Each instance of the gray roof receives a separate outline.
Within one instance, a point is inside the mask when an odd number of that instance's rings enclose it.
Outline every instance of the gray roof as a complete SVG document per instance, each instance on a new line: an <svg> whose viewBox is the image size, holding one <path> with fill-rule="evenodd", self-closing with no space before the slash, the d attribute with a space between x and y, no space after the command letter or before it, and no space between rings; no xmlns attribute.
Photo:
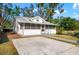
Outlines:
<svg viewBox="0 0 79 59"><path fill-rule="evenodd" d="M42 18L40 16L32 17L24 17L18 16L14 18L16 19L16 21L20 23L29 23L36 24L40 24L53 25L57 25L46 21ZM41 19L43 21L41 22L37 21L37 22L32 21L34 20L38 20L36 19Z"/></svg>

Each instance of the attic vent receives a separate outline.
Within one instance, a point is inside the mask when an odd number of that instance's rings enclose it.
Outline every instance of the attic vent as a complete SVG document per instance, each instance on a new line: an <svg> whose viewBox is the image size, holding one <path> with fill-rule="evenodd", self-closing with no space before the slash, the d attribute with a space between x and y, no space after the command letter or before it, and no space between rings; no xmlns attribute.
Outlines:
<svg viewBox="0 0 79 59"><path fill-rule="evenodd" d="M29 21L32 21L30 18Z"/></svg>
<svg viewBox="0 0 79 59"><path fill-rule="evenodd" d="M40 21L38 19L35 21Z"/></svg>
<svg viewBox="0 0 79 59"><path fill-rule="evenodd" d="M41 22L44 23L44 21Z"/></svg>

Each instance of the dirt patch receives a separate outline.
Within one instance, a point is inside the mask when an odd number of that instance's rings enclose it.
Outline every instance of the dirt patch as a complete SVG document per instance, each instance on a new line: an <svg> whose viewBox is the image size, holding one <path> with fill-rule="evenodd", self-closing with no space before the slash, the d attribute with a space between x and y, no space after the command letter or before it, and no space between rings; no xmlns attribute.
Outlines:
<svg viewBox="0 0 79 59"><path fill-rule="evenodd" d="M15 33L8 33L7 36L9 39L14 39L21 38L21 36Z"/></svg>

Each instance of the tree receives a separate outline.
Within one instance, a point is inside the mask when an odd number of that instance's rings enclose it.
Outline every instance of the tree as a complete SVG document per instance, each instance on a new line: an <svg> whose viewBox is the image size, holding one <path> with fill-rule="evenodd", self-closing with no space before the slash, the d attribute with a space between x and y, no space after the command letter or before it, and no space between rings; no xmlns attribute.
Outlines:
<svg viewBox="0 0 79 59"><path fill-rule="evenodd" d="M30 9L30 16L33 17L34 17L34 11L33 13L34 9L34 6L31 2Z"/></svg>
<svg viewBox="0 0 79 59"><path fill-rule="evenodd" d="M34 15L34 11L33 13L34 9L34 5L31 3L29 8L26 6L25 8L21 8L21 13L22 11L23 16L29 17L33 17Z"/></svg>
<svg viewBox="0 0 79 59"><path fill-rule="evenodd" d="M20 7L15 5L15 8L13 8L13 4L9 3L8 4L4 3L2 5L1 11L2 10L1 12L2 16L1 16L3 19L3 25L2 23L3 28L11 28L13 24L14 15L15 16L20 16ZM11 26L10 27L10 25L11 25Z"/></svg>
<svg viewBox="0 0 79 59"><path fill-rule="evenodd" d="M75 30L79 30L79 20L75 20Z"/></svg>
<svg viewBox="0 0 79 59"><path fill-rule="evenodd" d="M21 11L20 7L16 5L15 8L15 14L16 16L20 16Z"/></svg>
<svg viewBox="0 0 79 59"><path fill-rule="evenodd" d="M37 4L38 10L38 15L47 20L47 21L51 21L52 17L56 12L55 11L56 9L61 10L62 6L61 5L63 4L55 3L39 3ZM59 9L59 7L60 7L60 8ZM63 12L63 11L62 10L62 12Z"/></svg>
<svg viewBox="0 0 79 59"><path fill-rule="evenodd" d="M0 19L2 17L3 9L3 3L0 3Z"/></svg>
<svg viewBox="0 0 79 59"><path fill-rule="evenodd" d="M69 17L65 18L62 18L59 24L61 25L59 26L64 28L64 30L74 30L75 28L75 19L73 19Z"/></svg>

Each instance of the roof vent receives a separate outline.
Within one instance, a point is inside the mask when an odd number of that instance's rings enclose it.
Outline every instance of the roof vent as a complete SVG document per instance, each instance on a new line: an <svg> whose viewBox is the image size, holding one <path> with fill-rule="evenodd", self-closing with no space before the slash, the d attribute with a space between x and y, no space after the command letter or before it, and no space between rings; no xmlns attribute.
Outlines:
<svg viewBox="0 0 79 59"><path fill-rule="evenodd" d="M32 21L30 18L29 21Z"/></svg>

